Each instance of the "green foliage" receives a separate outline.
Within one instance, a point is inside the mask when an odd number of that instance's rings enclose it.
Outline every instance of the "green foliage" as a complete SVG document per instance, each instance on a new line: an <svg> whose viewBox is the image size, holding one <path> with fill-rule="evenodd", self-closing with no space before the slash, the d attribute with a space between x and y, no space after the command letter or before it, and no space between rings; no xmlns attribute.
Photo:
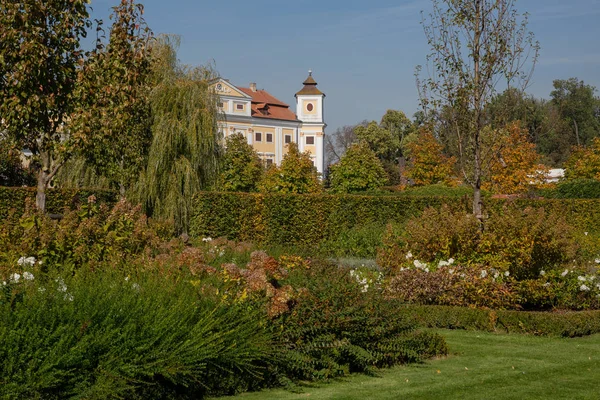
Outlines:
<svg viewBox="0 0 600 400"><path fill-rule="evenodd" d="M338 163L330 167L330 186L332 191L338 193L351 193L377 190L385 184L387 176L379 160L373 151L365 144L353 144L347 151Z"/></svg>
<svg viewBox="0 0 600 400"><path fill-rule="evenodd" d="M73 277L52 275L47 277L34 272L29 278L9 281L0 294L0 396L4 398L38 398L57 399L69 397L102 398L202 398L206 395L229 394L255 387L262 379L260 366L270 358L270 337L259 312L233 305L220 304L204 296L197 296L196 289L187 282L177 282L164 276L148 273L132 278L111 270L97 271L82 270Z"/></svg>
<svg viewBox="0 0 600 400"><path fill-rule="evenodd" d="M558 312L530 312L506 310L491 310L470 308L466 307L406 305L398 308L398 313L407 317L420 326L434 328L462 329L484 331L529 334L544 336L577 337L600 333L600 311Z"/></svg>
<svg viewBox="0 0 600 400"><path fill-rule="evenodd" d="M117 202L117 193L111 190L99 189L51 189L48 191L47 208L47 212L52 213L61 213L66 209L73 209L87 201L88 197L94 195L98 204L106 204L111 206ZM36 192L36 188L26 187L15 188L9 187L0 187L0 219L4 219L11 213L18 219L25 211L27 202L31 203L35 201Z"/></svg>
<svg viewBox="0 0 600 400"><path fill-rule="evenodd" d="M153 139L149 151L147 167L138 182L136 200L140 201L149 215L174 220L177 232L187 232L190 217L192 196L197 192L213 185L217 175L222 152L217 124L218 115L216 97L209 89L209 82L215 75L210 67L202 67L190 70L179 65L176 56L176 40L163 36L153 48L155 60L153 74L156 83L150 96L153 119L152 131Z"/></svg>
<svg viewBox="0 0 600 400"><path fill-rule="evenodd" d="M432 196L461 197L470 197L473 193L472 187L464 185L456 186L448 186L444 184L431 184L433 185L415 186L408 187L401 191L394 191L394 194L401 196ZM488 192L482 192L483 196L489 196Z"/></svg>
<svg viewBox="0 0 600 400"><path fill-rule="evenodd" d="M0 74L2 78L0 86L0 114L3 120L1 129L13 140L20 149L27 148L32 152L35 163L39 164L37 205L41 210L45 208L45 190L55 174L69 156L70 142L64 141L62 127L73 106L72 99L77 73L77 67L85 56L79 42L86 36L86 29L91 28L87 0L33 2L3 0L1 4L0 23Z"/></svg>
<svg viewBox="0 0 600 400"><path fill-rule="evenodd" d="M35 182L35 178L29 169L23 167L21 159L19 155L21 152L13 146L11 144L9 140L5 138L0 134L0 186L32 186Z"/></svg>
<svg viewBox="0 0 600 400"><path fill-rule="evenodd" d="M96 267L108 262L114 270L130 267L133 260L148 252L157 252L161 239L169 238L172 231L164 230L161 224L150 224L145 216L141 212L140 207L133 207L125 201L120 201L112 209L105 204L97 206L95 196L90 196L87 203L72 211L67 210L60 221L53 221L48 216L29 209L21 216L13 214L6 219L0 229L0 246L4 249L0 255L0 266L8 267L22 256L32 256L39 260L45 270L55 268L64 271L72 271L84 265Z"/></svg>
<svg viewBox="0 0 600 400"><path fill-rule="evenodd" d="M106 46L98 40L97 47L89 56L79 71L74 103L76 108L68 123L70 131L89 167L95 168L96 173L107 178L114 187L120 187L123 195L125 188L130 188L132 184L139 176L140 171L145 164L152 137L150 129L151 120L149 100L151 64L150 42L152 35L142 16L144 7L131 0L125 0L113 9L109 40Z"/></svg>
<svg viewBox="0 0 600 400"><path fill-rule="evenodd" d="M583 145L587 145L591 144L592 140L600 135L600 117L597 110L600 106L600 98L595 95L596 88L583 82L576 78L572 78L565 80L554 80L553 85L554 89L551 93L551 102L557 108L560 115L565 122L570 139L570 144Z"/></svg>
<svg viewBox="0 0 600 400"><path fill-rule="evenodd" d="M259 186L259 190L264 193L290 193L294 194L317 193L322 191L322 184L317 171L308 152L300 153L296 143L290 143L288 146L288 151L284 156L280 166L278 167L274 165L269 168L263 178Z"/></svg>
<svg viewBox="0 0 600 400"><path fill-rule="evenodd" d="M538 190L539 195L548 198L577 199L595 199L600 198L600 181L593 179L574 179L576 180L563 181L558 183L555 188L547 189Z"/></svg>
<svg viewBox="0 0 600 400"><path fill-rule="evenodd" d="M349 243L361 243L368 247L360 248L360 254L375 256L371 252L373 235L381 235L387 223L393 221L401 224L414 215L418 215L428 206L438 207L443 203L448 203L460 209L463 205L461 198L371 196L341 195L254 194L202 192L195 197L194 214L191 221L191 234L200 237L216 237L225 236L232 239L277 245L294 245L314 248L330 240L336 247L335 252L339 254L339 248L347 241L343 238L348 237ZM364 234L351 232L360 227L365 227ZM354 235L358 240L351 239Z"/></svg>
<svg viewBox="0 0 600 400"><path fill-rule="evenodd" d="M258 184L261 179L263 172L263 167L260 159L257 153L247 141L243 134L237 133L226 138L226 148L223 161L223 166L220 175L218 185L219 189L226 191L241 192L256 192Z"/></svg>

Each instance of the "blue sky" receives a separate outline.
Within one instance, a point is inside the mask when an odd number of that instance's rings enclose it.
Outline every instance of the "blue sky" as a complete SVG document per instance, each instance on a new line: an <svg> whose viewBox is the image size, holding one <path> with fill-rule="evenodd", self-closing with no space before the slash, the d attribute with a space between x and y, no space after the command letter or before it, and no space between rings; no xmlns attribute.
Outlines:
<svg viewBox="0 0 600 400"><path fill-rule="evenodd" d="M414 75L415 65L424 64L428 48L421 25L421 11L428 12L431 8L431 0L277 0L236 0L218 1L190 0L143 0L146 20L155 33L169 33L181 35L182 39L179 57L184 64L197 65L213 61L221 76L240 86L253 82L293 107L294 93L300 89L309 69L326 95L325 112L328 133L343 125L350 125L366 119L378 121L387 109L400 109L410 117L419 107ZM517 0L517 10L530 13L529 27L541 45L540 57L528 92L538 97L549 98L553 80L577 77L600 89L600 0ZM93 17L107 20L111 9L119 0L92 0Z"/></svg>

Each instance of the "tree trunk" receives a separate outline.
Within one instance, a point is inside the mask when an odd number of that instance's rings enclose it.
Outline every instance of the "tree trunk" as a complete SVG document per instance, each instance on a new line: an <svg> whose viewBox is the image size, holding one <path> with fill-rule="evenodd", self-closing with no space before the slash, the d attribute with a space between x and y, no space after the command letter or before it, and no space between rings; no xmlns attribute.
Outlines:
<svg viewBox="0 0 600 400"><path fill-rule="evenodd" d="M573 120L575 131L576 138L577 142L577 146L580 146L580 139L579 135L577 122L574 118Z"/></svg>
<svg viewBox="0 0 600 400"><path fill-rule="evenodd" d="M46 190L49 179L49 174L48 170L43 167L38 173L37 180L36 206L38 210L45 211L46 199Z"/></svg>
<svg viewBox="0 0 600 400"><path fill-rule="evenodd" d="M45 211L46 201L46 190L49 183L53 176L50 171L51 167L51 157L49 151L44 151L40 153L40 157L41 167L37 177L37 182L36 205L37 209L43 212Z"/></svg>

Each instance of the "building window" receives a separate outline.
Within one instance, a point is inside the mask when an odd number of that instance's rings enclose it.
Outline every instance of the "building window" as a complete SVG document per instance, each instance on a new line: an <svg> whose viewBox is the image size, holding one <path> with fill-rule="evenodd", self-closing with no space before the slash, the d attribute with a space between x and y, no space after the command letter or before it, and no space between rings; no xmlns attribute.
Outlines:
<svg viewBox="0 0 600 400"><path fill-rule="evenodd" d="M260 132L255 132L255 141L257 142L261 142L262 140L262 133Z"/></svg>
<svg viewBox="0 0 600 400"><path fill-rule="evenodd" d="M266 136L266 142L273 142L273 137L272 133L267 133Z"/></svg>
<svg viewBox="0 0 600 400"><path fill-rule="evenodd" d="M242 104L236 104L236 109L239 110L244 110L244 105Z"/></svg>
<svg viewBox="0 0 600 400"><path fill-rule="evenodd" d="M307 105L307 109L309 112L313 111L313 105L312 103L308 103Z"/></svg>
<svg viewBox="0 0 600 400"><path fill-rule="evenodd" d="M306 139L306 144L309 145L314 145L314 136L307 136Z"/></svg>
<svg viewBox="0 0 600 400"><path fill-rule="evenodd" d="M224 103L223 102L219 102L218 105L219 108L223 108L224 107Z"/></svg>
<svg viewBox="0 0 600 400"><path fill-rule="evenodd" d="M287 144L291 143L292 141L292 136L290 135L285 135L284 138L284 143Z"/></svg>
<svg viewBox="0 0 600 400"><path fill-rule="evenodd" d="M268 168L272 166L273 164L273 159L268 158L264 161L266 162L266 167Z"/></svg>

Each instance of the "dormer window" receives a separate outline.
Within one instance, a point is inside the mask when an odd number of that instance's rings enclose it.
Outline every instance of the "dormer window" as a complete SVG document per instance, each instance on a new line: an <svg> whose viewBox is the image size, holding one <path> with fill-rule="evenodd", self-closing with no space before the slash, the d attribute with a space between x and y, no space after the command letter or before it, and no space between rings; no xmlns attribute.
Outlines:
<svg viewBox="0 0 600 400"><path fill-rule="evenodd" d="M257 110L263 115L269 115L269 108L268 104L264 103L261 103L257 104Z"/></svg>

